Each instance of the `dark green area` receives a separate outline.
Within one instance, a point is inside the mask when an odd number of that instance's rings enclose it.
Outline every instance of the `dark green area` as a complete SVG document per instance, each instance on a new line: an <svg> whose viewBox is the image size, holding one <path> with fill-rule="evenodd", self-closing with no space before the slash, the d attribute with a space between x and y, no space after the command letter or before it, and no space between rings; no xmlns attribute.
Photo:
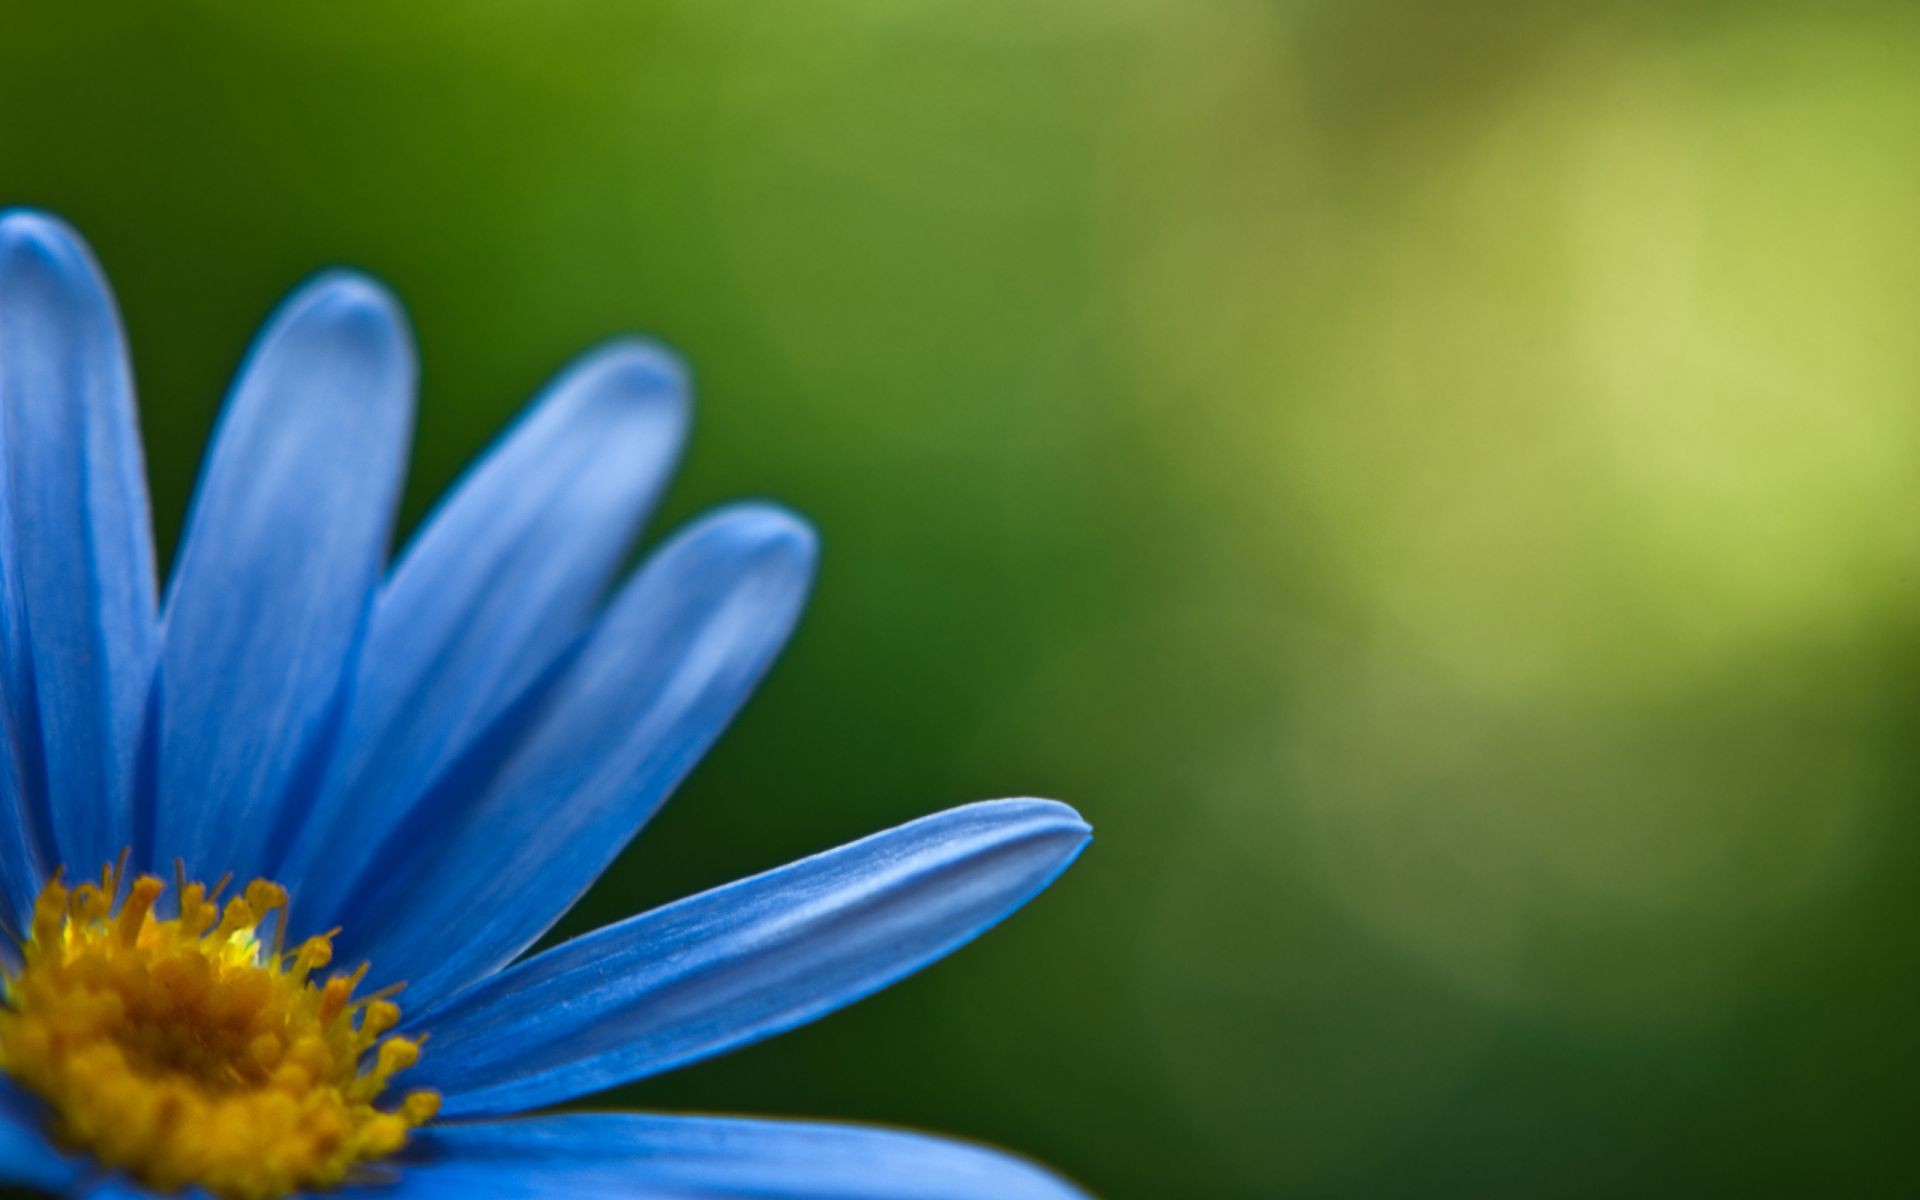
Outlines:
<svg viewBox="0 0 1920 1200"><path fill-rule="evenodd" d="M134 346L160 538L171 546L224 381L268 306L305 273L343 261L388 279L412 310L425 381L409 522L565 358L606 334L638 329L677 346L697 373L698 426L669 519L741 493L783 499L820 525L827 553L816 601L792 651L719 749L566 924L571 932L954 803L1007 793L1059 796L1088 813L1097 842L1054 892L953 960L813 1028L613 1096L619 1104L862 1118L951 1130L1031 1152L1111 1197L1911 1196L1920 1182L1912 1141L1920 966L1915 724L1920 715L1920 222L1920 18L1909 4L1549 4L1202 0L652 3L31 4L0 0L0 201L54 208L88 234L117 286Z"/></svg>

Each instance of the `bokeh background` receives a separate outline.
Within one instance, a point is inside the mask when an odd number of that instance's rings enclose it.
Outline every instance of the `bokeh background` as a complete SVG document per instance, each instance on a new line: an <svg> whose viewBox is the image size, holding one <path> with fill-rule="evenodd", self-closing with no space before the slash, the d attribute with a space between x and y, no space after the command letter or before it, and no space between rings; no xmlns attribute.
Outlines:
<svg viewBox="0 0 1920 1200"><path fill-rule="evenodd" d="M425 365L409 523L566 356L614 331L647 330L681 349L698 375L697 432L668 518L741 493L778 497L812 516L827 544L817 598L792 650L719 749L567 923L570 932L962 800L1022 792L1070 799L1097 825L1096 844L1063 883L992 936L898 988L799 1033L617 1094L623 1104L857 1117L958 1131L1044 1157L1106 1197L1914 1196L1920 722L1920 10L1907 2L1522 4L1519 0L818 0L604 0L58 5L0 1L0 201L53 207L87 232L117 285L133 340L162 546L172 546L218 397L256 321L303 274L342 261L389 279L411 306Z"/></svg>

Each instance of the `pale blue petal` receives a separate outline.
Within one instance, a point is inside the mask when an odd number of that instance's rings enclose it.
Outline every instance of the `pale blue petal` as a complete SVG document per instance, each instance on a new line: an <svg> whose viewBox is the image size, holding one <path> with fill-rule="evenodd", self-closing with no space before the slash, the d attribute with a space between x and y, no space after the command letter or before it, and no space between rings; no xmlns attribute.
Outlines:
<svg viewBox="0 0 1920 1200"><path fill-rule="evenodd" d="M411 1031L430 1035L431 1050L409 1076L410 1084L440 1090L447 1116L513 1112L573 1098L709 1057L810 1021L890 984L951 952L1016 909L1052 881L1086 845L1089 829L1073 809L1051 801L1020 799L983 802L950 810L599 930L488 978L410 1020Z"/></svg>
<svg viewBox="0 0 1920 1200"><path fill-rule="evenodd" d="M373 961L369 986L406 979L409 1000L419 1006L506 963L537 939L607 866L724 728L785 642L799 615L812 575L817 546L810 529L786 511L764 505L738 505L707 516L672 538L621 591L519 745L502 747L503 738L482 738L473 772L457 767L423 800L370 866L339 922L346 928L337 945L342 962Z"/></svg>
<svg viewBox="0 0 1920 1200"><path fill-rule="evenodd" d="M44 1116L40 1102L0 1078L0 1184L34 1188L55 1192L68 1188L79 1178L80 1172L74 1163L49 1142L42 1131Z"/></svg>
<svg viewBox="0 0 1920 1200"><path fill-rule="evenodd" d="M375 284L355 276L333 273L305 286L284 305L255 345L219 423L196 493L168 594L161 664L154 862L185 858L189 877L215 877L230 870L243 880L261 869L292 786L318 750L351 669L384 558L410 434L416 363L397 303Z"/></svg>
<svg viewBox="0 0 1920 1200"><path fill-rule="evenodd" d="M912 1132L820 1122L626 1113L586 1113L434 1127L420 1133L397 1186L384 1193L396 1200L556 1200L560 1198L662 1200L1085 1200L1085 1193L1040 1166L984 1146Z"/></svg>
<svg viewBox="0 0 1920 1200"><path fill-rule="evenodd" d="M84 242L56 218L17 211L0 218L0 407L4 414L14 597L12 637L25 639L27 680L9 680L8 701L24 705L23 723L38 726L40 761L21 763L21 783L29 798L43 792L52 853L78 871L92 873L132 840L132 775L156 651L155 577L143 464L124 340L109 290Z"/></svg>
<svg viewBox="0 0 1920 1200"><path fill-rule="evenodd" d="M380 595L337 761L293 850L275 876L302 880L302 919L321 928L332 924L348 877L329 864L357 859L383 840L434 779L585 629L590 612L662 489L684 441L688 409L683 371L664 351L626 340L603 348L577 362L478 465L424 526Z"/></svg>

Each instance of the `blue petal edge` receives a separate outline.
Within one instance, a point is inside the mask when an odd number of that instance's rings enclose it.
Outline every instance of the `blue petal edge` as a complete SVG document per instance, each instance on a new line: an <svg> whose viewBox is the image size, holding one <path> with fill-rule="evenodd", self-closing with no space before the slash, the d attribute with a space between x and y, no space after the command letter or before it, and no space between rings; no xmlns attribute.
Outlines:
<svg viewBox="0 0 1920 1200"><path fill-rule="evenodd" d="M820 1017L895 982L965 944L1039 893L1071 863L1090 839L1090 829L1073 809L1049 800L1015 799L983 802L952 809L639 916L567 943L475 985L409 1021L410 1031L431 1036L431 1050L411 1073L410 1083L440 1090L448 1117L513 1112L581 1096L727 1051Z"/></svg>
<svg viewBox="0 0 1920 1200"><path fill-rule="evenodd" d="M48 1141L43 1132L44 1112L40 1102L0 1077L0 1183L58 1192L69 1188L82 1174L76 1164Z"/></svg>
<svg viewBox="0 0 1920 1200"><path fill-rule="evenodd" d="M585 1113L433 1127L420 1133L394 1186L377 1192L397 1200L453 1200L466 1197L587 1198L633 1197L637 1200L723 1196L791 1200L1086 1200L1083 1192L1041 1166L984 1146L920 1133L822 1122L634 1113Z"/></svg>

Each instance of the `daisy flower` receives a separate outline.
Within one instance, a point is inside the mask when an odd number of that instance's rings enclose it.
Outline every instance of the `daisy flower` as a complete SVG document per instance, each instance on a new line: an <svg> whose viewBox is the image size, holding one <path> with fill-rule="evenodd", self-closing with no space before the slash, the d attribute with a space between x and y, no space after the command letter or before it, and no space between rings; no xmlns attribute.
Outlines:
<svg viewBox="0 0 1920 1200"><path fill-rule="evenodd" d="M526 955L623 848L730 720L793 629L812 577L817 543L807 524L777 506L735 503L690 523L601 599L676 460L687 422L686 379L670 355L639 341L603 345L571 366L452 490L389 569L385 556L409 444L416 364L401 309L376 283L346 272L319 276L284 303L251 349L216 428L164 596L158 588L129 365L113 301L87 247L55 218L18 210L0 217L0 913L0 1184L71 1196L190 1195L249 1200L327 1193L397 1200L508 1197L1058 1198L1080 1194L1044 1169L983 1147L904 1132L809 1122L547 1109L786 1031L866 995L951 952L1043 889L1082 850L1090 831L1070 807L1023 798L951 809Z"/></svg>

